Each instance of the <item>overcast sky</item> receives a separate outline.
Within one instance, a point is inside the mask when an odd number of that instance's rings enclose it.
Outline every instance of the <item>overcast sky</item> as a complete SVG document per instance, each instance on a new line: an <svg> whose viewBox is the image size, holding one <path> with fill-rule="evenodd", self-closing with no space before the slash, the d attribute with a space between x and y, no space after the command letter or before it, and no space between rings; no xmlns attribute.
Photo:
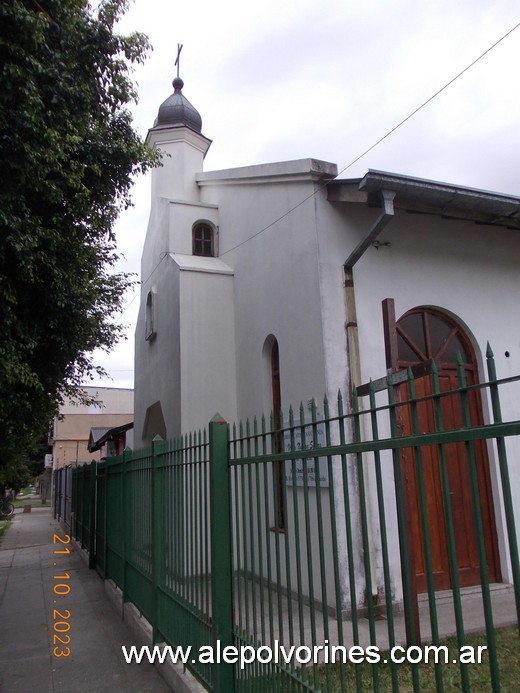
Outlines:
<svg viewBox="0 0 520 693"><path fill-rule="evenodd" d="M343 178L361 177L370 168L520 195L520 26L419 112L353 165L353 161L498 41L520 22L518 0L327 0L264 0L256 5L237 0L201 0L175 3L162 0L134 0L119 27L120 33L146 32L154 48L145 64L134 72L140 99L133 109L135 127L144 138L153 123L161 103L171 94L178 42L183 44L179 74L185 82L183 93L202 115L202 133L213 141L205 160L206 170L312 157L336 163ZM124 270L138 273L150 206L150 179L143 176L134 186L134 208L122 214L117 225L118 249L125 257ZM127 327L128 340L120 343L109 356L96 353L96 362L105 367L113 379L93 382L104 386L133 387L133 336L139 303L137 287L119 321Z"/></svg>

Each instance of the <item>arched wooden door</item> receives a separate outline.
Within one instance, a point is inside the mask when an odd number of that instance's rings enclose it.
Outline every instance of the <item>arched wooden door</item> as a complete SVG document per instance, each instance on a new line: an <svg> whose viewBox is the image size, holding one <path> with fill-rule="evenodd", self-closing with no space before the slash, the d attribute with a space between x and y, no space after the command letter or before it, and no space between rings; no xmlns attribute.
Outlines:
<svg viewBox="0 0 520 693"><path fill-rule="evenodd" d="M435 360L438 368L441 391L457 390L457 354L462 354L467 385L475 384L479 381L475 354L470 341L463 329L450 317L440 311L424 307L415 308L401 317L397 322L393 318L393 305L386 303L385 324L387 355L388 366L395 371ZM480 574L466 448L464 443L446 445L446 453L454 527L459 582L462 587L480 584ZM438 448L433 446L422 448L422 454L435 589L440 590L452 588L449 566ZM408 528L411 544L418 592L425 592L427 588L416 471L416 461L413 451L407 449L401 457L407 504ZM499 562L487 449L485 443L479 441L474 445L486 552L490 582L500 581ZM463 425L461 402L458 395L442 397L442 423L444 430L460 429ZM432 402L422 402L418 407L420 432L431 432L436 430ZM480 393L472 390L469 397L472 425L483 424ZM431 394L431 375L416 379L416 395L420 397ZM404 436L411 433L410 413L403 409L399 422Z"/></svg>

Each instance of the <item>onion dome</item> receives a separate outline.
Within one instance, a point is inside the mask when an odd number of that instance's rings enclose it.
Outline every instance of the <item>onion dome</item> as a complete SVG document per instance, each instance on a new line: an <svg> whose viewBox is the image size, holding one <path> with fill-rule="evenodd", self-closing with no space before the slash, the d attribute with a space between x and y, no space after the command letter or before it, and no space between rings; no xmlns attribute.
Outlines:
<svg viewBox="0 0 520 693"><path fill-rule="evenodd" d="M202 125L202 120L200 114L181 92L185 82L179 77L176 77L173 81L174 93L167 99L162 104L159 109L157 118L154 124L154 128L188 127L198 133L201 133Z"/></svg>

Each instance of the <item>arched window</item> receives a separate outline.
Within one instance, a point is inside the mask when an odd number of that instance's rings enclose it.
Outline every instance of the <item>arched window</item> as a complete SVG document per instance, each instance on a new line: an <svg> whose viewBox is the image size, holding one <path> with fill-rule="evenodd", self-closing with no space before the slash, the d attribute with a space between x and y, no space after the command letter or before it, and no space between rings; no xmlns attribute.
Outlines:
<svg viewBox="0 0 520 693"><path fill-rule="evenodd" d="M398 367L405 368L434 359L445 366L456 370L458 353L462 357L466 370L477 371L476 358L469 339L463 330L454 319L441 311L425 307L418 307L409 311L396 322Z"/></svg>
<svg viewBox="0 0 520 693"><path fill-rule="evenodd" d="M198 223L194 225L192 232L192 253L197 256L214 257L215 255L214 229L208 223Z"/></svg>

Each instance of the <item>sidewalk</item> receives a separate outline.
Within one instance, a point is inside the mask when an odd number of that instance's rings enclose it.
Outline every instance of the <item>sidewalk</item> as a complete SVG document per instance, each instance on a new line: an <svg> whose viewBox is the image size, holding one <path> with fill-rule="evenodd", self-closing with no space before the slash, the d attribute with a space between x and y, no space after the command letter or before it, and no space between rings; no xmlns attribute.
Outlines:
<svg viewBox="0 0 520 693"><path fill-rule="evenodd" d="M33 506L32 513L17 512L11 526L0 540L0 690L16 693L89 693L96 692L165 693L171 690L153 665L146 663L127 665L124 660L120 646L137 644L127 625L120 619L105 593L102 581L94 570L89 570L70 544L53 544L54 533L65 539L65 533L54 519L50 507ZM54 636L60 637L67 643L66 635L70 636L70 656L53 656L54 647L66 648ZM54 551L70 547L70 554L55 554ZM55 630L66 629L70 622L69 633L59 633ZM70 578L55 579L55 575L65 576L68 572ZM55 608L67 618L56 615Z"/></svg>

